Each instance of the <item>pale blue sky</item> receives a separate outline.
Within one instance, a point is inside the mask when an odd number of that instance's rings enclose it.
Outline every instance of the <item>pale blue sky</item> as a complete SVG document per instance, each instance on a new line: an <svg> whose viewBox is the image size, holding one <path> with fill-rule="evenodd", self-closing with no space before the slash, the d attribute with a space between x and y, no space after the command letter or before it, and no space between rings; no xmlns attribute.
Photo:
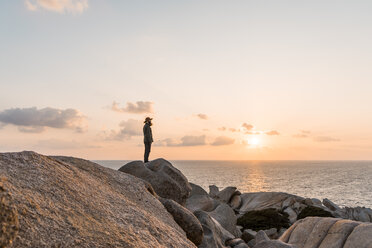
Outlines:
<svg viewBox="0 0 372 248"><path fill-rule="evenodd" d="M1 150L35 149L50 153L70 153L69 149L57 151L38 147L39 141L61 136L58 140L88 143L99 143L100 148L87 150L83 156L96 159L111 157L120 158L133 158L142 153L140 137L122 141L123 148L128 150L127 155L114 152L108 143L99 139L102 130L118 129L120 121L131 119L142 119L144 115L111 113L108 107L115 101L123 105L127 102L150 101L154 103L154 116L158 125L154 126L158 139L179 139L185 135L207 135L211 140L220 135L216 128L223 126L239 128L243 122L251 123L260 130L278 130L281 136L261 139L271 150L263 154L245 148L233 157L246 159L253 158L294 158L288 153L294 147L302 149L299 158L332 158L372 159L369 151L372 147L372 14L372 1L279 1L216 0L174 1L99 1L89 0L83 12L57 12L38 7L37 11L30 11L23 1L0 1L0 111L12 108L47 107L62 109L72 108L80 111L87 119L88 131L77 136L71 132L59 134L53 129L37 135L20 133L10 124L0 130L0 138L7 142L0 145ZM328 136L340 141L320 145L316 141L307 142L291 137L303 129L311 131L314 136ZM160 151L176 158L187 158L182 147L160 147ZM196 113L205 113L210 117L204 122L193 117ZM250 137L232 134L237 143ZM209 158L198 155L196 151L190 151L190 158ZM23 146L15 137L27 140ZM232 158L227 152L220 158ZM37 7L37 0L29 1Z"/></svg>

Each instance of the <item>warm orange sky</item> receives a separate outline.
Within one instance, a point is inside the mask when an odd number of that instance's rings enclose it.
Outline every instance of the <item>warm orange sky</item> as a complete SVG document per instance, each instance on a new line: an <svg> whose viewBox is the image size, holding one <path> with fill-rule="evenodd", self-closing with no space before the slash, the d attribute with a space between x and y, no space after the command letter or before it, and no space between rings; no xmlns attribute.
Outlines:
<svg viewBox="0 0 372 248"><path fill-rule="evenodd" d="M274 159L372 159L372 30L372 3L368 1L275 1L221 1L211 0L179 1L163 0L159 1L27 0L23 1L5 1L0 3L0 31L1 35L0 60L0 151L34 150L41 153L69 155L93 159L142 159L143 153L142 131L143 119L147 116L154 117L153 133L155 141L150 158L161 157L169 159L224 159L229 160Z"/></svg>

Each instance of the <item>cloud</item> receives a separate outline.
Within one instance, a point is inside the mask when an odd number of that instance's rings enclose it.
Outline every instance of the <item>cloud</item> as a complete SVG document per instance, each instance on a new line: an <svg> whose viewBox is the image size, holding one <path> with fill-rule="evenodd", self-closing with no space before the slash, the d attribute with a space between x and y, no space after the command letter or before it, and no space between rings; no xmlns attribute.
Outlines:
<svg viewBox="0 0 372 248"><path fill-rule="evenodd" d="M86 9L88 8L88 0L25 0L25 5L28 10L32 11L36 11L40 9L43 9L60 13L67 13L65 12L74 13L81 13Z"/></svg>
<svg viewBox="0 0 372 248"><path fill-rule="evenodd" d="M216 146L229 145L233 144L236 141L232 138L231 138L224 136L220 136L218 137L214 140L215 141L211 143L212 146Z"/></svg>
<svg viewBox="0 0 372 248"><path fill-rule="evenodd" d="M130 119L126 121L122 121L119 125L121 127L119 131L112 130L106 135L106 139L111 140L126 140L130 139L134 136L139 136L143 135L142 126L142 121L131 119Z"/></svg>
<svg viewBox="0 0 372 248"><path fill-rule="evenodd" d="M85 119L79 111L74 109L66 109L64 110L47 107L48 108L38 109L35 107L30 108L13 108L4 110L0 112L0 122L4 124L11 124L17 126L21 132L35 133L39 133L44 131L48 127L52 128L65 129L73 129L78 132L82 132L85 127L84 124L84 119Z"/></svg>
<svg viewBox="0 0 372 248"><path fill-rule="evenodd" d="M245 131L249 131L253 129L253 125L245 123L243 123L242 126L245 130Z"/></svg>
<svg viewBox="0 0 372 248"><path fill-rule="evenodd" d="M127 102L126 107L119 107L119 103L115 102L112 103L111 110L118 112L129 113L139 114L148 113L153 113L153 103L148 101L138 101L135 103Z"/></svg>
<svg viewBox="0 0 372 248"><path fill-rule="evenodd" d="M247 134L256 135L260 135L263 133L260 131L248 131L244 133Z"/></svg>
<svg viewBox="0 0 372 248"><path fill-rule="evenodd" d="M193 136L189 135L181 138L181 141L180 146L197 146L206 145L206 137L205 135L197 136Z"/></svg>
<svg viewBox="0 0 372 248"><path fill-rule="evenodd" d="M318 137L314 137L314 141L319 142L337 142L341 140L339 139L328 136L316 136Z"/></svg>
<svg viewBox="0 0 372 248"><path fill-rule="evenodd" d="M307 130L301 130L300 133L293 135L294 138L308 138L310 136L311 132Z"/></svg>
<svg viewBox="0 0 372 248"><path fill-rule="evenodd" d="M198 136L186 135L181 138L180 141L177 141L173 139L169 138L158 141L157 141L153 144L156 146L168 146L172 147L189 146L202 146L207 144L206 141L206 136L204 135Z"/></svg>
<svg viewBox="0 0 372 248"><path fill-rule="evenodd" d="M166 138L168 139L164 139L159 141L154 142L154 146L180 146L180 143L177 143L177 141L171 138Z"/></svg>
<svg viewBox="0 0 372 248"><path fill-rule="evenodd" d="M200 113L196 115L197 117L203 120L207 120L208 118L209 117L205 114Z"/></svg>
<svg viewBox="0 0 372 248"><path fill-rule="evenodd" d="M279 132L275 130L273 130L265 132L266 135L272 135L270 136L276 135L280 135L280 133Z"/></svg>

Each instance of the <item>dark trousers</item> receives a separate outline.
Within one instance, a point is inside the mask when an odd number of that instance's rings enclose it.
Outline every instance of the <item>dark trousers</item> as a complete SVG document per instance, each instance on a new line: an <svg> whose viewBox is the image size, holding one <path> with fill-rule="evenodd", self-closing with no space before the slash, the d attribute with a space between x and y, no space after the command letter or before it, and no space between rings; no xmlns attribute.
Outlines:
<svg viewBox="0 0 372 248"><path fill-rule="evenodd" d="M145 163L148 162L149 155L151 150L151 142L144 142L145 147L144 160Z"/></svg>

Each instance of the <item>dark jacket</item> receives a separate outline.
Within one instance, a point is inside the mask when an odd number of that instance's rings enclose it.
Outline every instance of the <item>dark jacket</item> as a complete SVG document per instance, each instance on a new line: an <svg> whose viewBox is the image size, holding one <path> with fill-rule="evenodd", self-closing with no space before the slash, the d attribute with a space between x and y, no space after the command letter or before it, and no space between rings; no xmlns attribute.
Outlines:
<svg viewBox="0 0 372 248"><path fill-rule="evenodd" d="M143 126L144 142L147 143L151 143L153 142L152 131L150 126L149 123L145 123L144 128Z"/></svg>

